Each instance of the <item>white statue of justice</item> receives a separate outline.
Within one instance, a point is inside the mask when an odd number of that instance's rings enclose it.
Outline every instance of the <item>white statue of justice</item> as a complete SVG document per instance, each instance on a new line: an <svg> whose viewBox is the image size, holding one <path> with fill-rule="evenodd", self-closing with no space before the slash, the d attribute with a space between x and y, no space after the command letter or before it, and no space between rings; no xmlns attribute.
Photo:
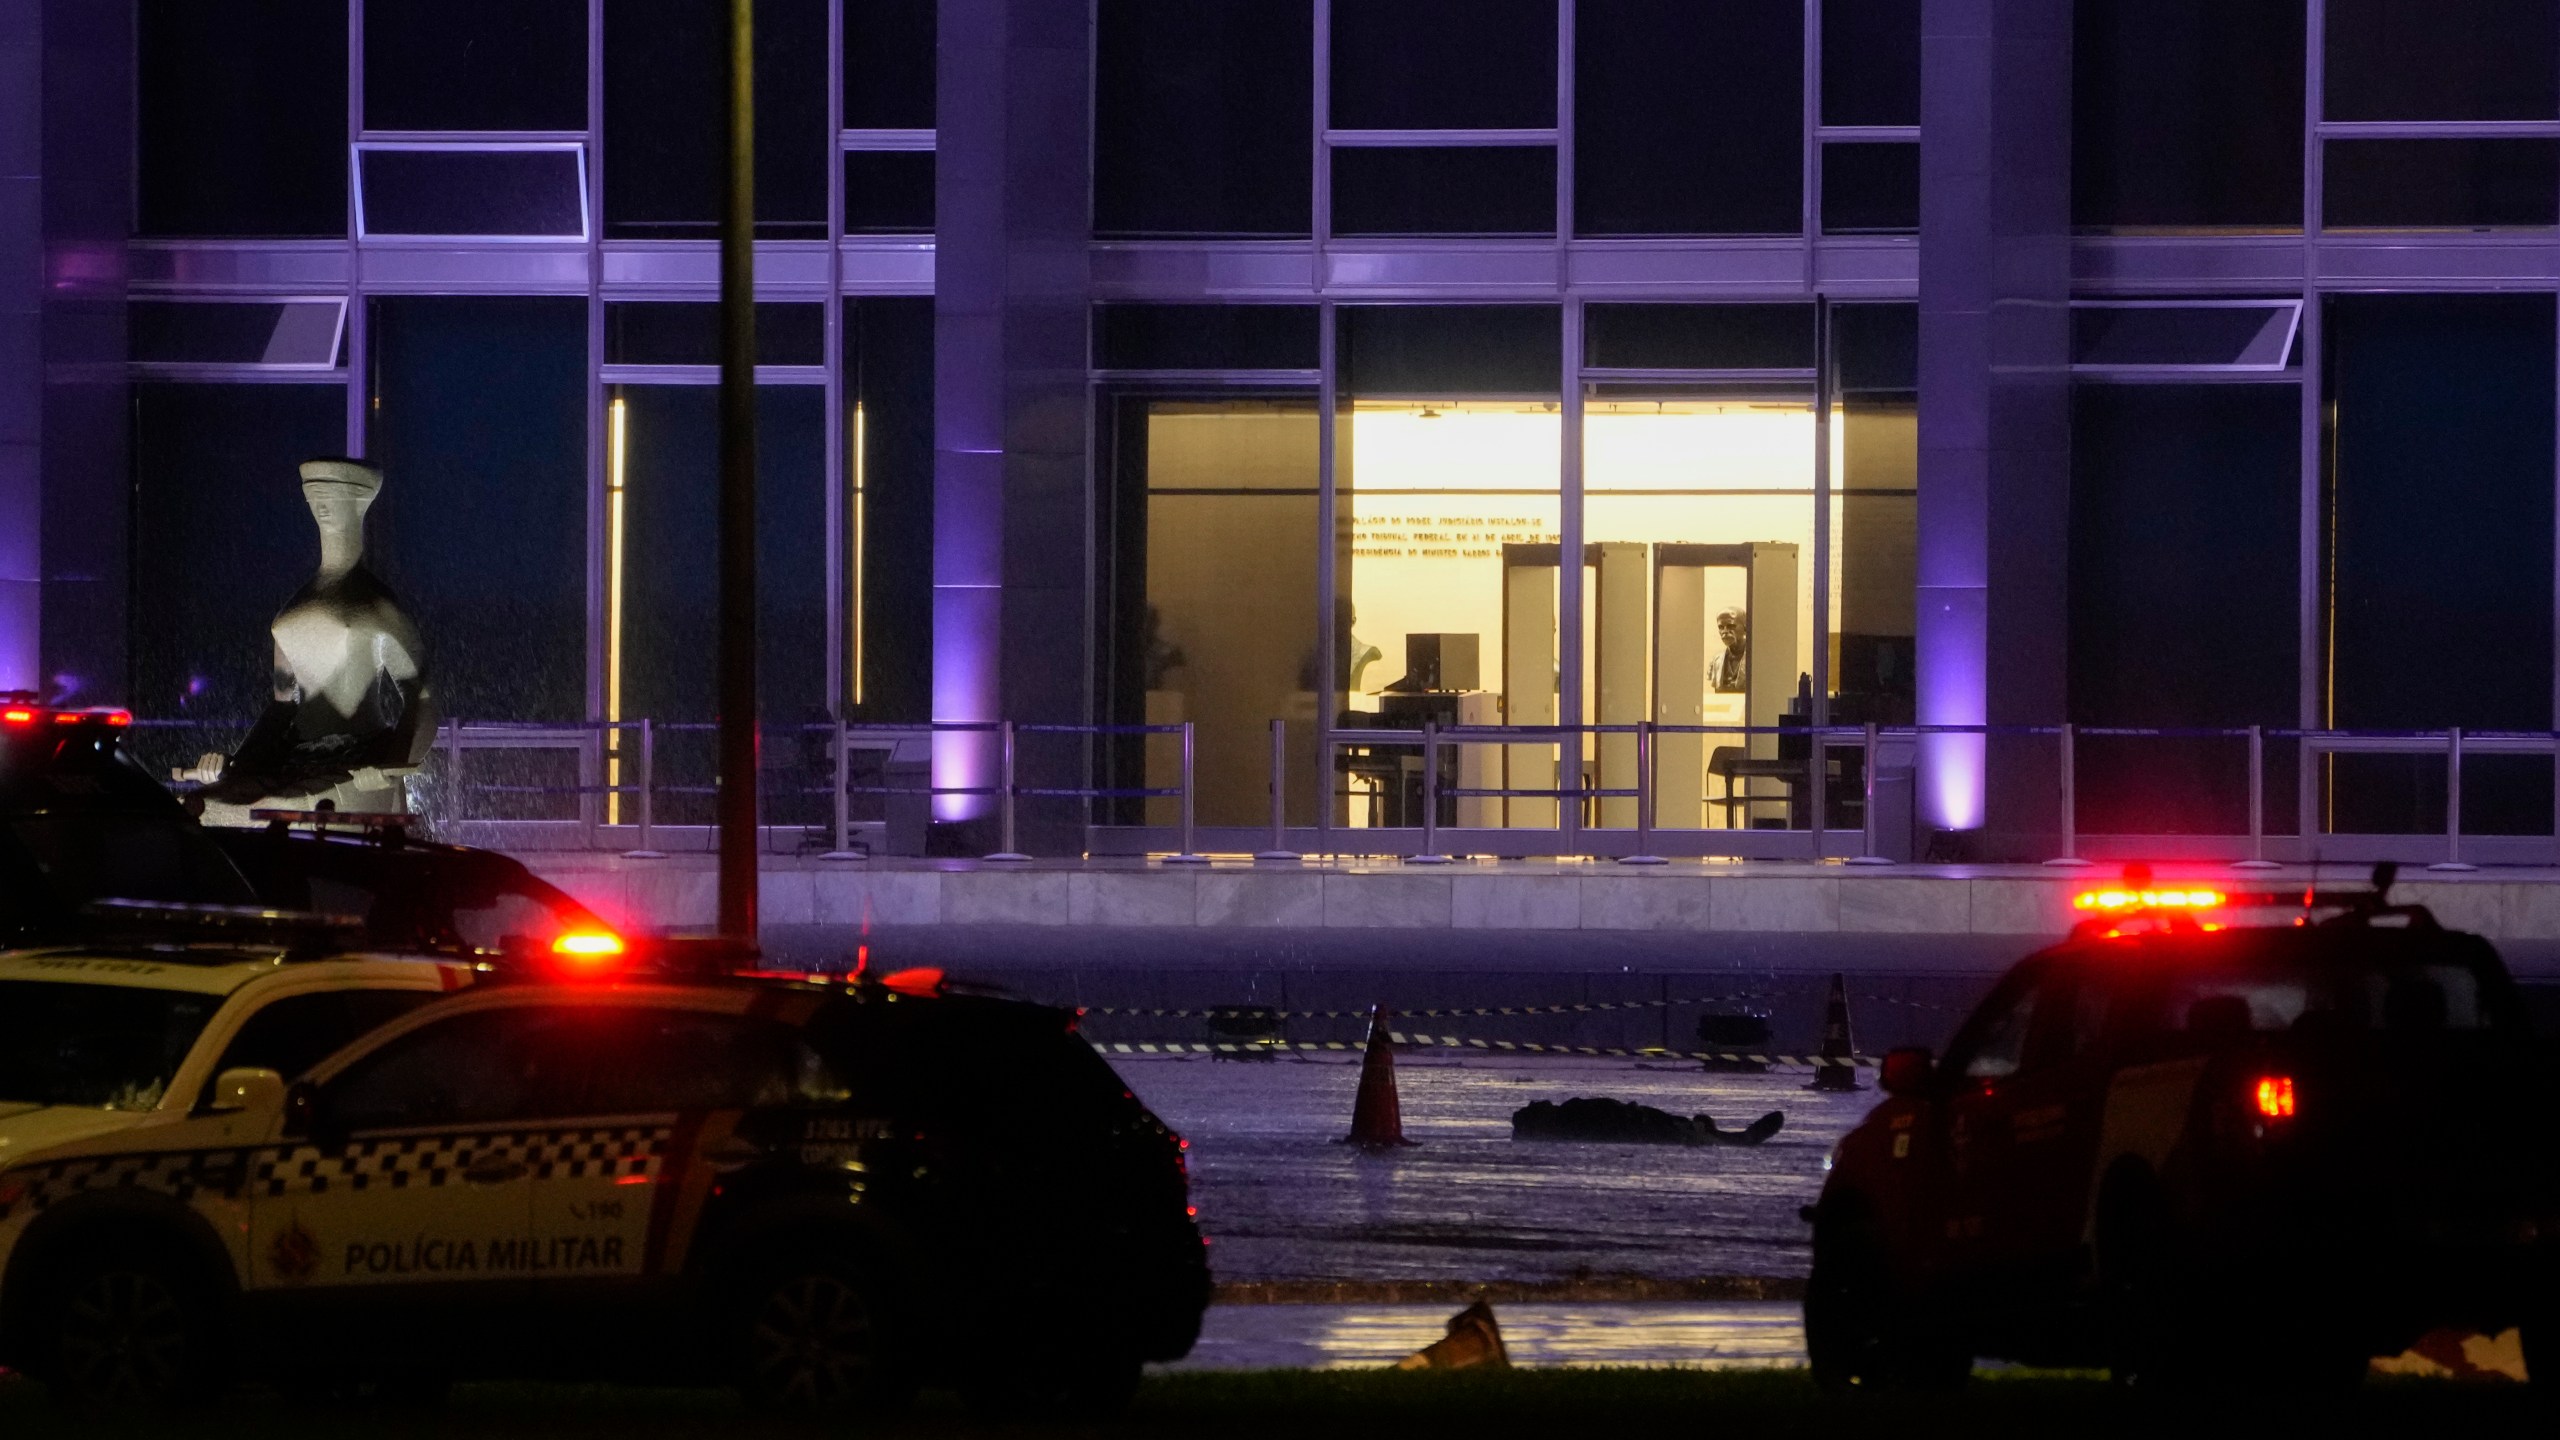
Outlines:
<svg viewBox="0 0 2560 1440"><path fill-rule="evenodd" d="M208 754L175 778L203 782L206 822L246 824L253 807L404 813L408 807L405 778L421 765L434 735L432 699L419 630L389 590L363 563L366 512L384 484L381 471L359 461L323 458L300 466L304 498L320 531L320 568L273 620L273 701L234 755Z"/></svg>

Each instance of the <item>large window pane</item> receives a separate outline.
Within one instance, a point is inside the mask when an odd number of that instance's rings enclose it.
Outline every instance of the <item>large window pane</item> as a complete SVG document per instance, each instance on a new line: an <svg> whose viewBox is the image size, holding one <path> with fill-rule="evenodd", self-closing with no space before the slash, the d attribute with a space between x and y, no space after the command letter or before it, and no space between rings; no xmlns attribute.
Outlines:
<svg viewBox="0 0 2560 1440"><path fill-rule="evenodd" d="M1559 616L1560 315L1551 307L1351 307L1339 317L1344 410L1337 420L1334 640L1338 720L1347 727L1411 729L1426 723L1540 725L1558 721L1556 678L1562 655ZM1423 759L1418 746L1380 743L1345 747L1335 779L1333 819L1353 827L1420 825ZM1442 757L1442 789L1556 789L1559 751L1553 744L1451 747ZM1461 798L1443 793L1438 820L1446 826L1552 828L1558 809L1551 796Z"/></svg>
<svg viewBox="0 0 2560 1440"><path fill-rule="evenodd" d="M1915 701L1918 447L1917 308L1909 305L1855 305L1833 311L1834 397L1834 559L1837 575L1832 594L1831 719L1837 724L1906 723L1913 717Z"/></svg>
<svg viewBox="0 0 2560 1440"><path fill-rule="evenodd" d="M1794 233L1803 229L1803 6L1795 0L1580 0L1577 9L1576 232L1584 235Z"/></svg>
<svg viewBox="0 0 2560 1440"><path fill-rule="evenodd" d="M850 151L844 155L844 232L849 235L932 234L935 220L936 151Z"/></svg>
<svg viewBox="0 0 2560 1440"><path fill-rule="evenodd" d="M1337 148L1333 153L1335 234L1376 236L1452 234L1495 235L1554 233L1556 210L1555 152L1552 147Z"/></svg>
<svg viewBox="0 0 2560 1440"><path fill-rule="evenodd" d="M716 303L691 301L607 301L605 319L605 363L613 365L714 366L720 364L720 308ZM823 306L815 302L758 301L754 308L757 366L817 366L825 363Z"/></svg>
<svg viewBox="0 0 2560 1440"><path fill-rule="evenodd" d="M1917 234L1920 209L1920 146L1910 143L1831 143L1822 148L1821 228L1826 234Z"/></svg>
<svg viewBox="0 0 2560 1440"><path fill-rule="evenodd" d="M2236 4L2215 0L2078 0L2074 8L2073 223L2099 229L2216 227L2290 229L2302 224L2305 7L2299 0Z"/></svg>
<svg viewBox="0 0 2560 1440"><path fill-rule="evenodd" d="M327 236L347 233L347 8L343 0L274 0L258 5L214 5L195 0L144 0L138 11L139 225L144 234L180 236Z"/></svg>
<svg viewBox="0 0 2560 1440"><path fill-rule="evenodd" d="M608 688L622 717L700 726L717 718L718 391L712 386L622 386L609 397L618 453L609 458L609 478L619 477L621 526L607 537L609 588L618 580L621 627L607 644ZM804 792L831 779L824 745L810 747L797 727L827 718L826 665L827 610L824 391L815 385L758 388L757 577L757 706L766 732L763 790L768 823L817 823L832 802ZM660 785L706 787L714 775L712 735L697 728L662 734L657 741ZM708 823L708 793L661 794L656 818L673 823Z"/></svg>
<svg viewBox="0 0 2560 1440"><path fill-rule="evenodd" d="M2539 139L2397 139L2393 140L2332 140L2325 143L2324 223L2333 228L2541 228L2560 223L2560 141Z"/></svg>
<svg viewBox="0 0 2560 1440"><path fill-rule="evenodd" d="M1330 125L1348 129L1541 128L1555 125L1557 0L1362 0L1332 8Z"/></svg>
<svg viewBox="0 0 2560 1440"><path fill-rule="evenodd" d="M1815 434L1810 387L1599 388L1585 400L1585 713L1591 724L1770 727L1807 718L1815 639L1812 629ZM1692 733L1658 735L1654 744L1655 823L1664 829L1799 828L1809 796L1805 748L1778 735ZM1639 782L1632 734L1603 734L1586 743L1587 782L1598 789L1633 789ZM1591 823L1624 828L1636 823L1636 801L1621 796L1591 806Z"/></svg>
<svg viewBox="0 0 2560 1440"><path fill-rule="evenodd" d="M385 487L371 514L375 567L413 613L427 644L440 710L468 720L572 720L585 716L587 553L586 313L583 300L403 298L373 302L369 454L385 471Z"/></svg>
<svg viewBox="0 0 2560 1440"><path fill-rule="evenodd" d="M936 122L936 0L844 0L843 123L848 129L932 129Z"/></svg>
<svg viewBox="0 0 2560 1440"><path fill-rule="evenodd" d="M605 212L608 237L643 239L716 239L725 181L727 52L726 7L692 0L613 0L605 20ZM761 238L823 238L826 233L827 166L836 144L827 131L827 7L818 0L770 0L757 7L754 53L756 74L755 177L757 232Z"/></svg>
<svg viewBox="0 0 2560 1440"><path fill-rule="evenodd" d="M930 297L867 297L845 301L846 389L850 398L850 478L846 631L852 713L870 721L915 722L930 719L933 524L934 316Z"/></svg>
<svg viewBox="0 0 2560 1440"><path fill-rule="evenodd" d="M368 0L364 10L365 124L375 130L586 130L587 8L583 0Z"/></svg>
<svg viewBox="0 0 2560 1440"><path fill-rule="evenodd" d="M2223 385L2082 385L2074 395L2068 670L2071 720L2096 727L2288 726L2297 716L2300 487L2300 392L2291 384ZM2087 833L2239 835L2248 827L2246 741L2091 736L2077 747L2079 827ZM2292 748L2270 746L2268 815L2277 821L2291 814Z"/></svg>
<svg viewBox="0 0 2560 1440"><path fill-rule="evenodd" d="M2325 117L2332 120L2526 120L2560 118L2560 9L2547 0L2327 0Z"/></svg>
<svg viewBox="0 0 2560 1440"><path fill-rule="evenodd" d="M1837 126L1919 125L1920 121L1920 36L1921 0L1827 0L1822 7L1821 104L1823 124Z"/></svg>
<svg viewBox="0 0 2560 1440"><path fill-rule="evenodd" d="M1268 822L1269 724L1280 719L1289 726L1291 822L1313 824L1319 785L1315 766L1319 413L1313 396L1184 398L1126 395L1107 400L1104 413L1111 480L1105 523L1110 536L1101 700L1114 723L1193 724L1196 738L1196 814L1203 824L1249 826ZM1110 746L1113 789L1178 789L1181 768L1178 736L1121 737ZM1177 823L1177 799L1126 797L1101 807L1115 823Z"/></svg>
<svg viewBox="0 0 2560 1440"><path fill-rule="evenodd" d="M557 148L459 149L366 146L357 152L360 177L357 229L363 238L480 236L585 240L587 215L579 153L565 144Z"/></svg>
<svg viewBox="0 0 2560 1440"><path fill-rule="evenodd" d="M207 728L177 738L146 730L137 739L153 762L190 763L206 749L230 749L272 697L272 645L267 630L276 613L317 568L318 540L299 488L299 463L346 450L346 395L343 385L140 384L134 391L133 709L146 719L193 719Z"/></svg>
<svg viewBox="0 0 2560 1440"><path fill-rule="evenodd" d="M1306 235L1311 224L1312 6L1307 0L1102 0L1098 12L1094 155L1094 225L1100 235Z"/></svg>
<svg viewBox="0 0 2560 1440"><path fill-rule="evenodd" d="M2326 564L2329 722L2346 728L2551 728L2553 651L2554 311L2547 296L2341 296L2328 302L2325 334L2331 404ZM2328 769L2328 821L2333 830L2423 834L2443 827L2443 763L2440 757L2341 756ZM2479 756L2465 773L2464 822L2474 831L2549 833L2552 787L2548 760Z"/></svg>
<svg viewBox="0 0 2560 1440"><path fill-rule="evenodd" d="M1810 304L1740 304L1715 307L1713 324L1702 323L1699 306L1667 303L1596 303L1585 307L1585 363L1596 368L1633 369L1800 370L1810 373L1816 362L1816 310Z"/></svg>
<svg viewBox="0 0 2560 1440"><path fill-rule="evenodd" d="M1096 308L1094 323L1094 362L1099 369L1160 370L1315 369L1318 363L1319 317L1316 307L1286 305L1105 304Z"/></svg>

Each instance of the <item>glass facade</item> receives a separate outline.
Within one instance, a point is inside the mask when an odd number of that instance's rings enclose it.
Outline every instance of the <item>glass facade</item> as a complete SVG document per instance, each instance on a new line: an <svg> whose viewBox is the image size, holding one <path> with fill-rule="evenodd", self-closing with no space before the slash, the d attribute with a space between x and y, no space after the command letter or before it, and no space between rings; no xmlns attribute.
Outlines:
<svg viewBox="0 0 2560 1440"><path fill-rule="evenodd" d="M2549 730L2552 724L2555 310L2546 296L2339 296L2327 302L2327 387L2333 402L2324 438L2322 702L2325 723L2342 728ZM2330 757L2320 778L2325 824L2340 832L2405 833L2443 827L2445 767L2427 755L2341 754ZM2553 788L2549 756L2484 755L2465 770L2465 826L2481 833L2549 833Z"/></svg>
<svg viewBox="0 0 2560 1440"><path fill-rule="evenodd" d="M371 514L369 561L406 605L432 644L430 659L438 700L447 713L556 721L583 718L585 705L585 392L588 373L586 305L576 299L401 297L373 301L364 454L384 468L388 481Z"/></svg>
<svg viewBox="0 0 2560 1440"><path fill-rule="evenodd" d="M1273 722L1287 767L1284 820L1410 850L1431 787L1443 827L1632 845L1640 792L1675 851L1786 854L1865 823L1863 754L1814 747L1804 727L1909 724L1920 711L1936 509L1990 503L1932 487L1931 384L1970 341L1944 329L1922 365L1923 248L1986 260L1924 186L1951 171L1923 130L1921 0L1104 0L1023 44L1090 47L1086 96L1015 95L995 161L987 137L933 0L763 0L756 48L764 702L767 721L925 721L935 712L937 565L958 543L936 483L1020 437L953 403L936 351L985 323L986 255L956 243L1039 215L1089 252L1041 251L1047 321L1089 328L1085 400L1083 440L995 544L1076 553L1091 581L1059 654L1095 723L1193 726L1199 824L1237 834L1266 824ZM446 712L486 721L707 720L722 33L695 0L147 0L139 6L132 309L134 614L127 666L142 711L233 724L254 701L269 593L304 566L291 462L353 451L387 466L381 563L435 638ZM2041 550L2061 720L2089 727L2543 731L2553 725L2553 246L2560 245L2560 9L2544 0L2073 0L2067 65L2070 194L2052 236L2070 255L2069 397ZM2246 746L2229 737L2084 737L2076 777L2084 834L2229 837L2248 826ZM2273 738L2259 795L2271 834L2413 835L2445 824L2444 764L2425 748L2348 753ZM1162 838L1179 743L1126 734L1090 746L1094 829ZM2550 755L2484 752L2465 773L2463 824L2478 835L2550 834ZM824 755L769 742L771 813L808 824ZM1604 727L1424 750L1424 726ZM675 731L664 764L707 784L708 738ZM1942 409L1941 436L2020 421ZM1674 726L1638 767L1634 725Z"/></svg>

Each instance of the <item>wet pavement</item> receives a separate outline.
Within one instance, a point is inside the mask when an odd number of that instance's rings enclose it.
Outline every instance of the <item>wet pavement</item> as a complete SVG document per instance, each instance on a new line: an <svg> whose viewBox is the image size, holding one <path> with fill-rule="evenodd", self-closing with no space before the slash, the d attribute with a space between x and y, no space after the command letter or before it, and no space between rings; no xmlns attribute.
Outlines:
<svg viewBox="0 0 2560 1440"><path fill-rule="evenodd" d="M1808 1091L1806 1071L1731 1076L1668 1063L1407 1056L1397 1066L1408 1147L1375 1157L1337 1143L1346 1131L1359 1071L1355 1055L1226 1062L1201 1058L1112 1057L1138 1095L1191 1141L1193 1192L1220 1282L1418 1282L1552 1284L1615 1276L1669 1282L1721 1276L1800 1280L1809 1266L1809 1234L1797 1211L1816 1197L1828 1148L1876 1102L1873 1086L1852 1094ZM1785 1128L1761 1147L1517 1143L1510 1138L1510 1114L1530 1101L1606 1095L1737 1126L1773 1109L1786 1113ZM1598 1322L1558 1333L1600 1334Z"/></svg>
<svg viewBox="0 0 2560 1440"><path fill-rule="evenodd" d="M1802 1365L1804 1358L1799 1312L1794 1302L1705 1303L1519 1303L1496 1306L1508 1356L1514 1365L1538 1367L1632 1365L1724 1369ZM1201 1340L1187 1359L1165 1369L1372 1368L1390 1365L1441 1338L1454 1306L1280 1305L1215 1306L1207 1315Z"/></svg>

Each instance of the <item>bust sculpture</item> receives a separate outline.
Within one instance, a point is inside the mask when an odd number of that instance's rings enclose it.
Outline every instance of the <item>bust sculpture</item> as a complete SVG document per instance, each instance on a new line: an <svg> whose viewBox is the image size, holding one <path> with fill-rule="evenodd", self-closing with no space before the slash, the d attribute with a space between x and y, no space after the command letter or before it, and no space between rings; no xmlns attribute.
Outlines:
<svg viewBox="0 0 2560 1440"><path fill-rule="evenodd" d="M246 823L252 806L375 812L406 811L405 776L418 768L433 740L434 724L423 646L414 622L363 561L365 516L384 483L381 472L359 461L324 458L300 466L304 497L320 533L320 568L273 620L273 700L232 756L208 755L178 778L201 780L208 822Z"/></svg>

